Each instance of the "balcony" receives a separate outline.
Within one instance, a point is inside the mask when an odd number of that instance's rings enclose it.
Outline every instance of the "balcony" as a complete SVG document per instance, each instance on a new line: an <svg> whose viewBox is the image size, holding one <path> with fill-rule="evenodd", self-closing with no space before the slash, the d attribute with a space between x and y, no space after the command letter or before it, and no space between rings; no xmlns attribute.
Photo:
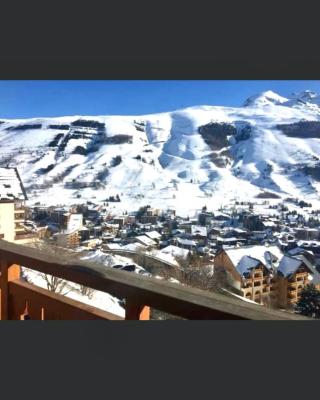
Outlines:
<svg viewBox="0 0 320 400"><path fill-rule="evenodd" d="M306 272L298 272L300 273L296 273L295 276L297 280L301 280L308 275L307 274Z"/></svg>
<svg viewBox="0 0 320 400"><path fill-rule="evenodd" d="M289 287L287 288L294 290L296 289L298 284L300 283L296 281L292 282L289 281L287 286Z"/></svg>
<svg viewBox="0 0 320 400"><path fill-rule="evenodd" d="M116 297L125 299L125 320L149 319L149 311L150 307L187 319L234 319L257 320L310 320L298 315L269 309L217 293L209 292L138 275L133 273L110 268L97 264L90 264L83 262L75 264L60 257L54 257L37 249L19 245L1 240L0 245L1 274L0 278L1 298L1 320L32 319L44 320L53 319L60 319L77 320L90 319L121 320L122 318L96 308L54 293L23 281L20 277L20 266L22 266L69 281L111 294Z"/></svg>
<svg viewBox="0 0 320 400"><path fill-rule="evenodd" d="M288 292L287 294L289 299L297 299L297 291L293 290L295 291L288 291Z"/></svg>
<svg viewBox="0 0 320 400"><path fill-rule="evenodd" d="M15 222L24 222L25 220L25 215L24 210L19 209L14 211L14 218Z"/></svg>

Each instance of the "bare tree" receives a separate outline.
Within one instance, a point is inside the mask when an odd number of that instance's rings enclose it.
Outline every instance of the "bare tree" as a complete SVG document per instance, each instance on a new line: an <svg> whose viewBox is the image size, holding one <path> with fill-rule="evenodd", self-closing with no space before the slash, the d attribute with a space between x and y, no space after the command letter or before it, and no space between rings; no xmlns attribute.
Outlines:
<svg viewBox="0 0 320 400"><path fill-rule="evenodd" d="M42 274L47 286L47 289L55 293L64 295L68 293L71 289L66 292L64 292L64 289L67 289L68 282L63 280L63 279L47 274Z"/></svg>
<svg viewBox="0 0 320 400"><path fill-rule="evenodd" d="M45 252L45 253L58 257L64 256L63 257L69 260L79 261L81 258L81 254L72 251L64 248L59 247L50 243L46 240L35 242L28 244L31 247L33 247ZM54 276L48 274L40 273L40 275L44 280L46 284L48 290L57 294L66 295L70 292L76 289L70 285L69 282L61 278ZM92 298L95 291L94 289L81 285L79 285L79 293L90 298Z"/></svg>
<svg viewBox="0 0 320 400"><path fill-rule="evenodd" d="M91 288L87 287L83 285L80 285L80 289L79 290L82 295L86 296L90 299L92 299L93 295L95 292L95 290Z"/></svg>

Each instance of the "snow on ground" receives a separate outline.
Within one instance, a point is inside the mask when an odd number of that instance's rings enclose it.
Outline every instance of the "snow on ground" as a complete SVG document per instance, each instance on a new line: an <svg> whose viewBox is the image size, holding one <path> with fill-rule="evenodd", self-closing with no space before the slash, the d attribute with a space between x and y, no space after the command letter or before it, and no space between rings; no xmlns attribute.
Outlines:
<svg viewBox="0 0 320 400"><path fill-rule="evenodd" d="M95 290L88 296L80 293L80 285L72 282L67 282L67 285L62 290L61 294L65 295L73 299L123 317L125 316L125 310L119 303L118 299L110 295L110 294ZM133 264L132 260L126 257L107 254L99 250L92 252L86 252L86 254L81 257L82 260L90 262L97 262L101 265L105 265L108 268L114 265L122 265ZM27 281L45 289L47 289L47 283L43 274L39 272L22 267L24 277L26 277ZM137 266L136 272L145 271L142 267L136 264Z"/></svg>

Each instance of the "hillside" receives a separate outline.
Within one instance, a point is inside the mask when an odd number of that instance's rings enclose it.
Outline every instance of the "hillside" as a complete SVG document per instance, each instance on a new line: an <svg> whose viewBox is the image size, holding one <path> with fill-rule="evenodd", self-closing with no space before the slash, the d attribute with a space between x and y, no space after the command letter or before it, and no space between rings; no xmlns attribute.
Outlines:
<svg viewBox="0 0 320 400"><path fill-rule="evenodd" d="M21 120L0 120L0 153L1 165L17 166L27 191L30 204L39 201L48 204L74 203L86 200L103 201L119 195L121 201L112 205L125 210L133 210L144 204L174 207L186 213L206 205L214 208L231 199L246 200L258 197L308 197L309 201L318 201L320 188L320 96L308 90L285 98L269 91L251 97L245 101L243 107L197 106L171 112L140 116L75 116L55 118L37 118Z"/></svg>

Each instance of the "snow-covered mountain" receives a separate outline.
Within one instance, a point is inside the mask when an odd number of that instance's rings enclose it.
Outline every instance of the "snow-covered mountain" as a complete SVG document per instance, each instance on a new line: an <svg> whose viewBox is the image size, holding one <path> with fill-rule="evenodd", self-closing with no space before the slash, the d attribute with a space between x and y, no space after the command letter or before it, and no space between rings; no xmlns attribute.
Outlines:
<svg viewBox="0 0 320 400"><path fill-rule="evenodd" d="M75 116L55 118L37 118L21 120L0 120L0 153L1 165L17 166L31 202L41 201L50 204L61 204L87 200L102 201L118 194L121 201L113 205L128 210L136 209L141 205L149 204L162 207L175 207L181 210L194 210L204 205L217 207L229 199L247 200L257 197L307 197L309 201L318 201L320 188L320 95L307 91L285 98L271 91L267 91L251 97L241 107L197 106L171 112L139 116Z"/></svg>

